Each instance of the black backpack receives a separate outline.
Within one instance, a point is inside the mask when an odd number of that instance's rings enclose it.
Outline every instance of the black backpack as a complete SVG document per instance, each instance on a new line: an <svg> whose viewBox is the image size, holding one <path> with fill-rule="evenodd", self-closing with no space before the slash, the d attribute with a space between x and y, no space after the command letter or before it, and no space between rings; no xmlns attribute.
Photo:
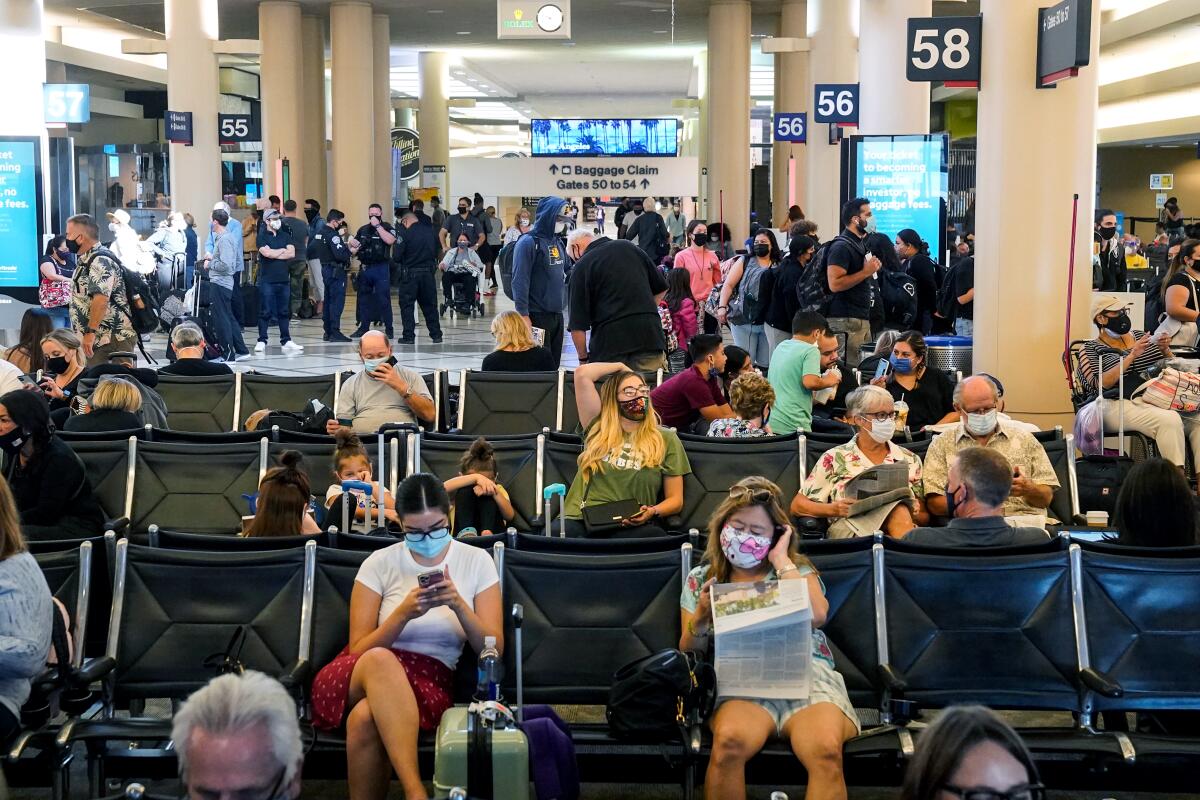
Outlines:
<svg viewBox="0 0 1200 800"><path fill-rule="evenodd" d="M916 321L917 309L916 286L915 281L906 273L899 271L881 270L878 274L880 292L882 299L885 325L903 330L910 330Z"/></svg>
<svg viewBox="0 0 1200 800"><path fill-rule="evenodd" d="M132 327L141 336L157 331L161 323L159 303L143 276L139 273L124 266L118 257L105 247L99 247L95 255L110 258L120 268Z"/></svg>
<svg viewBox="0 0 1200 800"><path fill-rule="evenodd" d="M827 268L830 248L833 242L842 237L840 236L821 245L810 261L797 284L796 291L799 304L798 311L826 314L833 294L829 288Z"/></svg>
<svg viewBox="0 0 1200 800"><path fill-rule="evenodd" d="M937 297L937 311L943 319L952 322L957 319L958 307L956 288L957 276L961 265L965 263L965 259L951 266L946 273Z"/></svg>
<svg viewBox="0 0 1200 800"><path fill-rule="evenodd" d="M688 724L705 720L712 711L715 695L715 674L710 664L694 662L694 656L675 649L664 649L623 666L614 675L605 712L610 730L616 737L636 741L658 742L679 737L684 739Z"/></svg>
<svg viewBox="0 0 1200 800"><path fill-rule="evenodd" d="M503 292L510 300L514 300L511 285L513 269L513 260L516 243L516 240L503 245L497 256L497 265L499 270Z"/></svg>

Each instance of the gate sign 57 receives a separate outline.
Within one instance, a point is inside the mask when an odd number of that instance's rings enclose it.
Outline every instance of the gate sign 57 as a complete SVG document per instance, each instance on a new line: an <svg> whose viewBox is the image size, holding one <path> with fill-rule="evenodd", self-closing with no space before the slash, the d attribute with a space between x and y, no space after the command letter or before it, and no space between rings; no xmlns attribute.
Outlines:
<svg viewBox="0 0 1200 800"><path fill-rule="evenodd" d="M807 112L791 113L780 113L774 114L773 138L777 142L806 143L807 135Z"/></svg>

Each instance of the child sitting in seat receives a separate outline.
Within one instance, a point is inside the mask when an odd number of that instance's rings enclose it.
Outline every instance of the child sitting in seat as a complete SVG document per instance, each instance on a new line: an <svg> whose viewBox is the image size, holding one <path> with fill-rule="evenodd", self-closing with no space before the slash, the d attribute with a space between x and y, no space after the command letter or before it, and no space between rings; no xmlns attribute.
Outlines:
<svg viewBox="0 0 1200 800"><path fill-rule="evenodd" d="M256 512L254 516L243 520L243 531L241 535L245 537L270 537L320 534L321 529L310 513L311 494L308 477L301 468L302 456L298 451L287 450L279 455L279 466L267 470L260 482L256 500Z"/></svg>
<svg viewBox="0 0 1200 800"><path fill-rule="evenodd" d="M353 480L373 484L371 463L367 452L360 439L351 429L342 427L335 434L336 448L333 459L333 472L337 482L328 488L326 496L326 507L331 509L335 500L343 494L341 482ZM392 494L384 486L376 485L369 499L363 491L352 489L350 493L356 500L355 508L350 527L352 532L366 533L378 527L380 490L383 497L385 521L399 525ZM341 526L341 514L330 516L330 524Z"/></svg>
<svg viewBox="0 0 1200 800"><path fill-rule="evenodd" d="M444 299L442 310L443 314L447 307L462 304L473 306L477 304L478 276L484 271L484 265L477 252L471 248L466 234L460 234L455 247L447 251L440 265L443 271L442 284ZM456 284L459 288L456 299L454 289Z"/></svg>
<svg viewBox="0 0 1200 800"><path fill-rule="evenodd" d="M474 441L460 461L460 475L445 482L444 486L452 502L451 517L452 530L456 537L491 534L504 531L507 523L515 517L515 512L506 490L498 481L497 464L493 448L485 438L481 437Z"/></svg>

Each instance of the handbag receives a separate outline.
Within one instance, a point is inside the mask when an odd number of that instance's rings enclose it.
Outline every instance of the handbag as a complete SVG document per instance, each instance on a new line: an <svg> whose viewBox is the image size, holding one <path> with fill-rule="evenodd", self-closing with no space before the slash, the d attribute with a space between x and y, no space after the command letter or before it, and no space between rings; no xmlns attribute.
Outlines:
<svg viewBox="0 0 1200 800"><path fill-rule="evenodd" d="M1162 373L1138 387L1134 394L1135 398L1140 396L1146 405L1182 413L1194 413L1200 410L1200 375L1181 371L1168 366Z"/></svg>
<svg viewBox="0 0 1200 800"><path fill-rule="evenodd" d="M586 503L591 487L590 478L586 483L583 496L580 502L580 510L587 534L593 536L609 533L622 527L621 521L635 515L641 511L641 505L634 500L620 500L587 507Z"/></svg>
<svg viewBox="0 0 1200 800"><path fill-rule="evenodd" d="M43 308L58 308L68 305L71 299L71 283L62 281L53 281L42 278L39 283L38 293L39 303Z"/></svg>
<svg viewBox="0 0 1200 800"><path fill-rule="evenodd" d="M678 736L685 742L687 725L702 722L711 714L716 694L715 674L711 665L697 661L694 655L675 649L664 649L625 665L615 672L606 707L606 716L611 733L620 738L660 742Z"/></svg>

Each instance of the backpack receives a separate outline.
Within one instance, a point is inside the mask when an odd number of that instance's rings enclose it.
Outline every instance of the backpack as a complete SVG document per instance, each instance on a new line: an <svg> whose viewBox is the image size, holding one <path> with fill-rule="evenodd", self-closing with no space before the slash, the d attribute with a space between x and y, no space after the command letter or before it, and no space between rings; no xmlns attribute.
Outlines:
<svg viewBox="0 0 1200 800"><path fill-rule="evenodd" d="M500 275L503 293L511 300L513 300L512 288L511 284L512 280L513 262L516 241L514 241L503 245L497 256L496 262Z"/></svg>
<svg viewBox="0 0 1200 800"><path fill-rule="evenodd" d="M878 275L884 315L884 325L908 331L916 322L917 308L916 287L915 282L908 274L900 271L881 270Z"/></svg>
<svg viewBox="0 0 1200 800"><path fill-rule="evenodd" d="M129 316L133 329L140 335L150 334L158 329L161 321L159 304L142 274L125 267L118 257L105 247L99 247L96 252L96 256L104 256L109 258L120 268L129 312Z"/></svg>
<svg viewBox="0 0 1200 800"><path fill-rule="evenodd" d="M1165 304L1162 294L1162 278L1155 278L1147 285L1144 294L1145 298L1144 313L1144 330L1151 331L1155 330L1166 313Z"/></svg>
<svg viewBox="0 0 1200 800"><path fill-rule="evenodd" d="M730 307L728 311L728 318L731 324L739 325L750 324L760 317L764 309L764 304L760 296L761 280L767 270L748 256L743 260L743 274L737 288L736 295L730 299Z"/></svg>
<svg viewBox="0 0 1200 800"><path fill-rule="evenodd" d="M796 291L800 311L827 314L832 294L828 282L827 271L829 251L832 241L822 245L809 262L797 284Z"/></svg>
<svg viewBox="0 0 1200 800"><path fill-rule="evenodd" d="M957 297L955 288L960 267L965 261L965 259L950 267L945 276L937 297L937 306L938 312L943 319L952 322L957 319L958 307Z"/></svg>

